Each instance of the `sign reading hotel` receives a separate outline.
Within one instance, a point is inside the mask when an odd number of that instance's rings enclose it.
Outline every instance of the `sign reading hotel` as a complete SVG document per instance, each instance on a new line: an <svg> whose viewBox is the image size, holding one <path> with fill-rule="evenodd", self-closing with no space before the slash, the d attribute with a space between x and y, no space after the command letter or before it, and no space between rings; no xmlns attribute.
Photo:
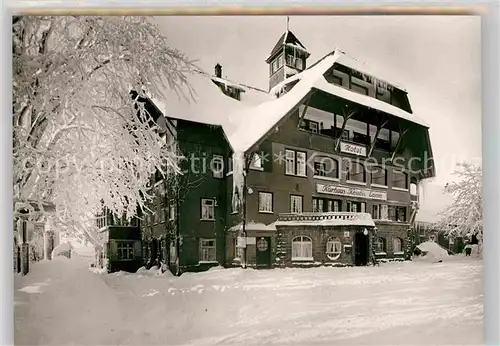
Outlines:
<svg viewBox="0 0 500 346"><path fill-rule="evenodd" d="M341 152L365 157L367 156L367 151L366 147L362 145L358 145L342 141L340 143L340 150Z"/></svg>
<svg viewBox="0 0 500 346"><path fill-rule="evenodd" d="M320 193L345 196L354 197L377 200L387 200L387 193L379 191L374 191L367 189L356 188L340 186L333 185L320 183L316 183L316 192Z"/></svg>

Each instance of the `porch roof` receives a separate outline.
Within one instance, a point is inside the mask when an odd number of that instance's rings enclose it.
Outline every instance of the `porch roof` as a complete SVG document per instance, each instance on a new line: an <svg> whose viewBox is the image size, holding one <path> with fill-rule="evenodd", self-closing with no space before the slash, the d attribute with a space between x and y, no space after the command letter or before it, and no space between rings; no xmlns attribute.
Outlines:
<svg viewBox="0 0 500 346"><path fill-rule="evenodd" d="M375 227L375 224L370 214L366 213L336 212L326 212L324 213L312 213L290 214L279 214L278 221L274 222L276 226L354 226Z"/></svg>
<svg viewBox="0 0 500 346"><path fill-rule="evenodd" d="M254 221L246 223L245 228L246 231L276 231L276 228L274 227L274 223L267 225L263 223L253 222ZM241 231L243 230L243 226L241 222L240 223L231 227L230 227L228 231L233 232L237 231Z"/></svg>

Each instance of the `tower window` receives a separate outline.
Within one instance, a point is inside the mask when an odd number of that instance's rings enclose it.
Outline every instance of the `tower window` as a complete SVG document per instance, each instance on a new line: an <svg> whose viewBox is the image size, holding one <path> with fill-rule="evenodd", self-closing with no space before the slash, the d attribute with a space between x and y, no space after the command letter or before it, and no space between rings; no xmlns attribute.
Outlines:
<svg viewBox="0 0 500 346"><path fill-rule="evenodd" d="M295 67L300 70L304 69L303 68L303 62L301 58L297 58L295 61Z"/></svg>

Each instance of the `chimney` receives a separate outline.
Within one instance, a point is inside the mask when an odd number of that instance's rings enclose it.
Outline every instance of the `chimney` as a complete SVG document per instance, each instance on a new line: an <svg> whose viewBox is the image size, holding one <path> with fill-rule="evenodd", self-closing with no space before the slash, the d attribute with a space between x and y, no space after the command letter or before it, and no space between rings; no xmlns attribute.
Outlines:
<svg viewBox="0 0 500 346"><path fill-rule="evenodd" d="M215 66L215 76L219 78L222 78L222 67L218 62Z"/></svg>

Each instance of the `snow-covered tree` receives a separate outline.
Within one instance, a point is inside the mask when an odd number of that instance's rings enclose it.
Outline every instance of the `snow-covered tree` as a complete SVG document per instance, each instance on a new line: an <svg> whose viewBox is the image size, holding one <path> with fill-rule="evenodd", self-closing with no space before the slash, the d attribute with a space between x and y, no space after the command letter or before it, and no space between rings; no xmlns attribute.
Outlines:
<svg viewBox="0 0 500 346"><path fill-rule="evenodd" d="M482 212L482 167L467 163L459 163L455 174L459 179L450 183L446 184L444 191L452 196L454 202L441 212L441 218L435 226L436 228L444 231L447 235L452 237L459 236L463 237L469 234L475 234L482 240L483 227Z"/></svg>
<svg viewBox="0 0 500 346"><path fill-rule="evenodd" d="M184 54L170 47L167 40L149 18L141 17L23 16L13 18L13 159L15 200L21 202L37 202L43 211L42 201L52 201L56 207L56 221L70 231L89 230L93 225L92 217L105 207L115 214L134 216L138 206L143 207L150 197L147 186L150 177L158 168L165 174L178 170L174 154L167 145L158 141L158 133L164 131L142 101L145 97L162 98L166 89L174 90L179 97L185 97L188 101L192 91L186 77L195 70L193 64ZM132 90L139 92L133 98Z"/></svg>

